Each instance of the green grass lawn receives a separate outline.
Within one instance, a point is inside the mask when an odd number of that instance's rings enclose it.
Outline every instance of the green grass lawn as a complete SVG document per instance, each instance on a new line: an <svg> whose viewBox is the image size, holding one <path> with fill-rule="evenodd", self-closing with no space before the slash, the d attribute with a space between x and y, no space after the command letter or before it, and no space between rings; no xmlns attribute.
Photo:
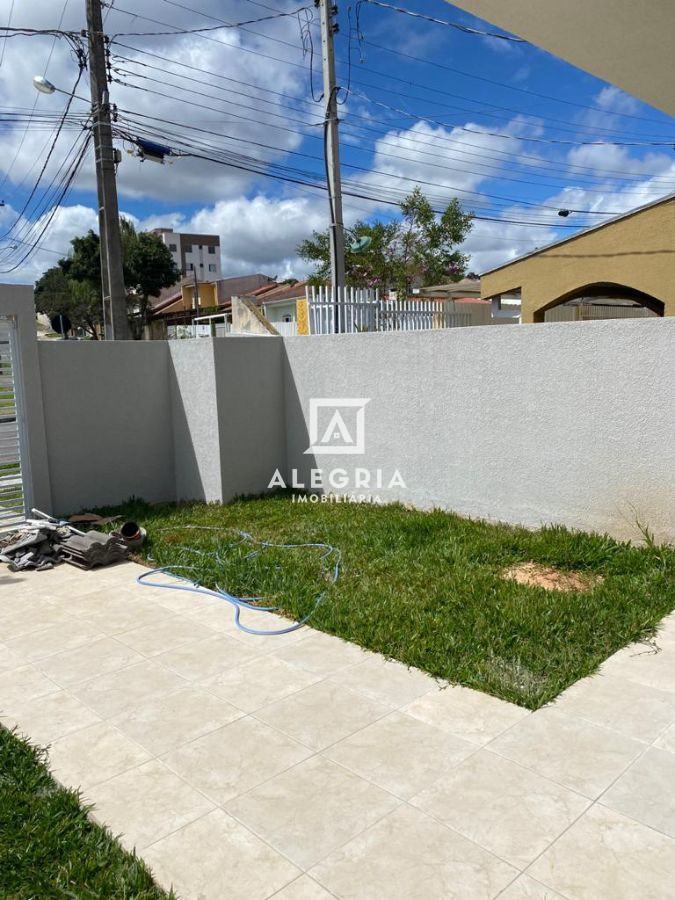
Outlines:
<svg viewBox="0 0 675 900"><path fill-rule="evenodd" d="M337 584L331 587L309 624L436 675L536 710L578 679L594 671L604 659L633 640L651 635L661 618L675 607L675 548L629 545L604 536L551 527L535 530L471 520L439 511L414 511L398 505L293 504L288 496L281 494L237 501L227 504L148 505L133 501L113 512L141 522L149 531L143 557L157 565L193 565L189 574L208 587L223 586L236 595L270 595L289 616L300 617L311 609L314 597L326 587L319 551L269 550L250 560L250 545L232 546L239 528L259 539L277 542L328 542L342 551L342 570ZM602 576L588 592L554 591L521 585L500 576L505 567L527 561ZM189 529L186 525L217 526L217 531Z"/></svg>
<svg viewBox="0 0 675 900"><path fill-rule="evenodd" d="M51 777L45 765L46 752L30 745L0 725L0 897L15 900L41 900L55 898L73 900L109 898L114 900L168 900L172 897L154 884L148 869L138 858L124 851L107 830L91 822L80 804L77 792L59 787Z"/></svg>

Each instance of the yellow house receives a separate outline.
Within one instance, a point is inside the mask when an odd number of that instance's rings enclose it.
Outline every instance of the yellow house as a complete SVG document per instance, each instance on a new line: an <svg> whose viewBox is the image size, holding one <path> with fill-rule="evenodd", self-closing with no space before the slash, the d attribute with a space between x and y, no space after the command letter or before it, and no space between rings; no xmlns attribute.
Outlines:
<svg viewBox="0 0 675 900"><path fill-rule="evenodd" d="M570 301L604 298L613 301L632 301L660 316L675 316L675 193L549 245L481 274L481 297L493 300L493 310L499 311L502 296L519 292L521 297L521 322L543 322L547 311Z"/></svg>

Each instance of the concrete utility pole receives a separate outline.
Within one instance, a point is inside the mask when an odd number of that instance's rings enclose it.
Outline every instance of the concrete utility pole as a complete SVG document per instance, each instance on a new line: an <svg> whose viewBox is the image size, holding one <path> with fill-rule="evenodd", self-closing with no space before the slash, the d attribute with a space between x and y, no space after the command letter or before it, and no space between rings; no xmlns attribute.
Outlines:
<svg viewBox="0 0 675 900"><path fill-rule="evenodd" d="M106 60L100 0L86 0L86 8L89 50L89 63L95 157L99 211L99 225L104 331L105 340L129 340L131 337L127 313L123 268L114 153L107 82Z"/></svg>
<svg viewBox="0 0 675 900"><path fill-rule="evenodd" d="M335 18L337 14L337 7L329 0L315 0L315 4L319 7L322 45L323 79L323 87L325 110L324 150L328 185L330 216L330 251L332 296L334 307L334 329L336 333L340 330L338 303L341 289L345 288L345 266L344 233L339 150L337 89L335 75L333 35L339 29Z"/></svg>

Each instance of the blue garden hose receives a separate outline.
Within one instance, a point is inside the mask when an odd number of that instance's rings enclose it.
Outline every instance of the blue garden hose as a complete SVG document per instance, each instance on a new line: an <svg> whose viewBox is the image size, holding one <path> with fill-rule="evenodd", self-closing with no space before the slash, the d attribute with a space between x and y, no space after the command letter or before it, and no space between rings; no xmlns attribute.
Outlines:
<svg viewBox="0 0 675 900"><path fill-rule="evenodd" d="M176 570L189 570L195 567L185 566L167 566L153 569L138 576L136 580L140 585L166 589L179 590L217 598L229 602L234 608L234 620L237 627L243 632L254 635L272 636L290 633L304 626L322 602L329 588L327 588L317 596L310 612L298 621L286 628L273 630L263 630L251 628L243 624L240 619L242 609L258 612L274 612L280 609L275 606L261 606L250 602L264 599L260 597L239 598L219 586L214 590L205 587L183 575L178 574ZM338 580L341 564L341 551L326 543L280 544L263 541L258 541L246 532L238 531L239 539L233 547L248 541L260 548L294 549L307 548L325 550L321 557L322 562L331 555L335 555L335 562L329 579L331 587ZM152 581L148 579L160 573L170 574L182 584ZM189 525L180 527L202 530L221 531L218 527ZM253 558L260 553L260 549L253 549L245 558ZM191 552L202 555L204 551L193 548L185 548ZM162 531L174 531L178 529L168 528ZM216 553L216 560L221 561L220 556Z"/></svg>

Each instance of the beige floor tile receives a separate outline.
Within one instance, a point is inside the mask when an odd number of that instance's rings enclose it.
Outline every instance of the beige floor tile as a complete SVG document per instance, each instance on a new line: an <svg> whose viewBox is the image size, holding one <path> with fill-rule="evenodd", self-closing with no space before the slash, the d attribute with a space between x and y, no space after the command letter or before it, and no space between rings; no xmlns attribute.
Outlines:
<svg viewBox="0 0 675 900"><path fill-rule="evenodd" d="M204 688L236 705L246 712L252 712L266 705L289 696L319 681L319 676L313 675L287 663L273 654L255 658L241 665L227 669L199 683Z"/></svg>
<svg viewBox="0 0 675 900"><path fill-rule="evenodd" d="M342 670L332 676L330 680L364 694L372 699L388 704L395 708L400 708L432 690L437 690L437 685L433 678L420 670L409 668L397 662L384 659L378 654L374 654L360 664Z"/></svg>
<svg viewBox="0 0 675 900"><path fill-rule="evenodd" d="M53 743L49 752L49 767L58 780L70 787L81 788L85 791L92 785L111 778L150 760L151 756L146 750L107 723L100 723L71 734Z"/></svg>
<svg viewBox="0 0 675 900"><path fill-rule="evenodd" d="M310 686L281 700L257 710L256 717L316 751L323 749L368 725L390 712L390 708L353 691L324 681Z"/></svg>
<svg viewBox="0 0 675 900"><path fill-rule="evenodd" d="M230 802L227 806L227 811L302 868L309 867L396 807L399 802L396 798L327 760L317 757L313 757Z"/></svg>
<svg viewBox="0 0 675 900"><path fill-rule="evenodd" d="M179 648L183 645L206 639L213 635L211 630L190 619L177 615L171 615L165 621L123 632L116 635L117 639L126 644L145 656L150 657Z"/></svg>
<svg viewBox="0 0 675 900"><path fill-rule="evenodd" d="M46 745L68 734L99 722L101 718L90 709L65 691L61 691L38 698L12 704L2 709L3 723L6 727L16 726L21 733L40 745Z"/></svg>
<svg viewBox="0 0 675 900"><path fill-rule="evenodd" d="M673 900L673 872L675 868L675 841L614 811L596 804L586 813L534 863L528 872L536 879L574 900L659 900Z"/></svg>
<svg viewBox="0 0 675 900"><path fill-rule="evenodd" d="M601 674L617 676L665 691L675 692L675 653L672 648L667 647L662 650L658 640L654 643L639 643L630 645L612 656L601 667Z"/></svg>
<svg viewBox="0 0 675 900"><path fill-rule="evenodd" d="M558 837L589 805L589 801L569 790L486 750L480 750L441 778L410 801L422 810L518 868L525 868Z"/></svg>
<svg viewBox="0 0 675 900"><path fill-rule="evenodd" d="M241 615L241 622L247 627L268 633L258 635L250 634L237 628L232 632L232 636L249 648L259 654L265 654L277 651L300 643L313 633L308 627L301 627L290 632L276 635L269 633L273 631L283 631L295 624L295 620L270 612L261 613L250 611L244 611Z"/></svg>
<svg viewBox="0 0 675 900"><path fill-rule="evenodd" d="M518 878L503 892L499 896L499 900L566 900L560 894L553 890L538 882L529 876L525 874Z"/></svg>
<svg viewBox="0 0 675 900"><path fill-rule="evenodd" d="M630 767L602 797L600 802L644 824L675 837L675 754L661 749L651 748Z"/></svg>
<svg viewBox="0 0 675 900"><path fill-rule="evenodd" d="M108 825L115 834L120 834L121 843L128 849L135 848L139 851L205 814L214 806L210 801L183 781L158 760L152 760L142 765L89 788L86 795L96 804L92 814L98 822Z"/></svg>
<svg viewBox="0 0 675 900"><path fill-rule="evenodd" d="M103 579L100 571L94 572L81 572L79 578L65 577L60 580L50 578L49 583L45 585L45 593L56 600L67 601L92 593L97 593L102 597L114 593L114 588L111 582Z"/></svg>
<svg viewBox="0 0 675 900"><path fill-rule="evenodd" d="M222 804L239 795L307 758L310 752L299 744L256 720L245 717L189 743L163 757L163 761L174 771L217 803Z"/></svg>
<svg viewBox="0 0 675 900"><path fill-rule="evenodd" d="M163 624L175 614L156 603L139 601L130 595L124 598L121 592L113 592L112 597L108 591L102 591L98 599L98 603L91 609L88 618L107 635L117 635L127 631L145 626L158 626Z"/></svg>
<svg viewBox="0 0 675 900"><path fill-rule="evenodd" d="M490 744L490 749L588 797L595 798L620 775L644 748L644 744L581 719L564 714L553 708L541 709Z"/></svg>
<svg viewBox="0 0 675 900"><path fill-rule="evenodd" d="M334 896L322 887L309 876L305 874L274 895L275 900L333 900Z"/></svg>
<svg viewBox="0 0 675 900"><path fill-rule="evenodd" d="M310 873L337 896L346 900L430 900L490 900L517 875L516 870L451 830L432 820L419 811L403 806L391 813L318 864Z"/></svg>
<svg viewBox="0 0 675 900"><path fill-rule="evenodd" d="M197 622L209 628L213 631L235 637L238 631L235 621L234 607L229 603L225 601L220 601L216 603L197 606L193 611L186 612L185 615Z"/></svg>
<svg viewBox="0 0 675 900"><path fill-rule="evenodd" d="M157 757L221 727L242 715L241 711L231 704L203 691L187 688L148 703L139 705L112 720L114 725Z"/></svg>
<svg viewBox="0 0 675 900"><path fill-rule="evenodd" d="M159 881L167 887L172 885L182 900L265 900L273 895L286 884L297 877L299 870L221 810L215 810L145 849L143 855Z"/></svg>
<svg viewBox="0 0 675 900"><path fill-rule="evenodd" d="M189 643L175 649L159 654L155 660L193 683L208 678L257 657L239 642L226 635L219 635L209 631L209 635L206 639Z"/></svg>
<svg viewBox="0 0 675 900"><path fill-rule="evenodd" d="M359 775L402 798L407 799L432 784L436 779L449 772L458 764L477 749L475 745L400 712L395 711L329 748L324 754Z"/></svg>
<svg viewBox="0 0 675 900"><path fill-rule="evenodd" d="M133 709L139 705L166 696L188 685L186 680L153 661L146 661L99 677L73 687L71 692L104 718L109 718Z"/></svg>
<svg viewBox="0 0 675 900"><path fill-rule="evenodd" d="M34 662L50 656L88 644L104 636L95 624L84 620L70 619L61 623L44 628L30 634L19 637L7 642L7 646L18 655L22 656L27 662Z"/></svg>
<svg viewBox="0 0 675 900"><path fill-rule="evenodd" d="M58 625L66 621L71 621L70 617L58 608L46 601L28 603L9 612L2 618L0 630L0 634L5 644L9 646L11 642L25 635L33 634L50 627Z"/></svg>
<svg viewBox="0 0 675 900"><path fill-rule="evenodd" d="M532 715L529 711L481 692L454 685L441 688L436 688L404 707L403 711L416 718L480 745L485 744L519 721Z"/></svg>
<svg viewBox="0 0 675 900"><path fill-rule="evenodd" d="M8 672L25 665L25 661L11 651L4 645L0 645L0 674L4 672Z"/></svg>
<svg viewBox="0 0 675 900"><path fill-rule="evenodd" d="M598 674L581 680L566 690L554 703L554 709L586 719L596 724L611 728L631 737L650 743L675 719L675 692L663 691L615 676Z"/></svg>
<svg viewBox="0 0 675 900"><path fill-rule="evenodd" d="M664 730L664 731L655 742L655 746L661 749L667 750L675 754L675 722L671 726Z"/></svg>
<svg viewBox="0 0 675 900"><path fill-rule="evenodd" d="M275 651L276 655L288 663L320 677L325 677L336 673L344 668L364 662L368 658L363 650L358 646L329 635L313 631L309 631L305 638L294 646Z"/></svg>
<svg viewBox="0 0 675 900"><path fill-rule="evenodd" d="M59 691L61 687L32 666L25 665L0 674L0 715L2 709L12 703L25 701Z"/></svg>
<svg viewBox="0 0 675 900"><path fill-rule="evenodd" d="M129 647L113 638L104 637L89 644L40 660L37 664L41 671L65 688L143 661L143 657Z"/></svg>

